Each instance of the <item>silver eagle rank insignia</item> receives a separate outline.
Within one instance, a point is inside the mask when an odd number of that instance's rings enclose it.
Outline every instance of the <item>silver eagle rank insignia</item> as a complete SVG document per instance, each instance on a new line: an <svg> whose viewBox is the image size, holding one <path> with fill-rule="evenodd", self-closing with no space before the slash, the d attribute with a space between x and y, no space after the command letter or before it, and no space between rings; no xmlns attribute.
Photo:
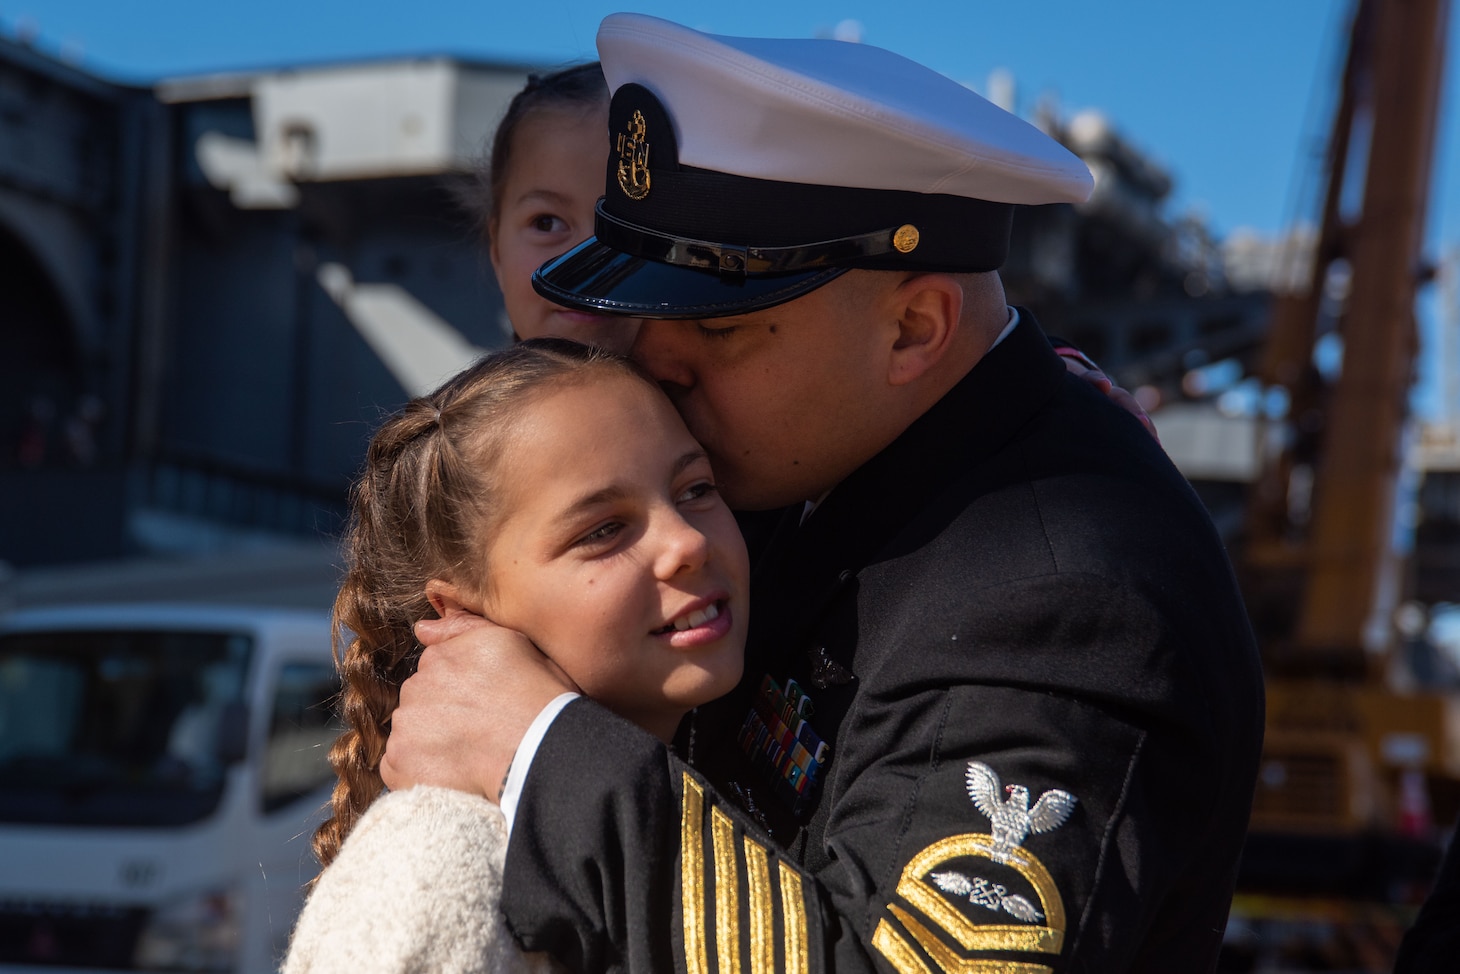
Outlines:
<svg viewBox="0 0 1460 974"><path fill-rule="evenodd" d="M1006 799L999 798L1001 784L999 776L985 763L970 761L965 776L967 793L974 804L991 822L993 845L989 852L995 862L1009 864L1015 856L1015 850L1031 832L1038 834L1055 830L1067 820L1077 804L1075 795L1060 789L1052 789L1042 794L1031 809L1029 805L1029 792L1027 786L1010 784L1002 789L1010 796Z"/></svg>

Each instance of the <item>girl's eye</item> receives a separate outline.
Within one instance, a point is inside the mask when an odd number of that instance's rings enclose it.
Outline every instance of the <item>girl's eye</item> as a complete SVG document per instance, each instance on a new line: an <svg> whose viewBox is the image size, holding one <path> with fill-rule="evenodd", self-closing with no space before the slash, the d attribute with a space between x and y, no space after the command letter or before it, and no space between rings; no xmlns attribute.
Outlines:
<svg viewBox="0 0 1460 974"><path fill-rule="evenodd" d="M542 214L533 218L530 224L533 229L539 232L547 233L560 232L567 229L566 221L559 217L551 214Z"/></svg>
<svg viewBox="0 0 1460 974"><path fill-rule="evenodd" d="M706 497L719 491L717 485L709 481L700 481L688 487L678 498L678 503L686 503Z"/></svg>
<svg viewBox="0 0 1460 974"><path fill-rule="evenodd" d="M591 545L612 539L624 526L618 522L608 522L585 535L575 542L575 546Z"/></svg>

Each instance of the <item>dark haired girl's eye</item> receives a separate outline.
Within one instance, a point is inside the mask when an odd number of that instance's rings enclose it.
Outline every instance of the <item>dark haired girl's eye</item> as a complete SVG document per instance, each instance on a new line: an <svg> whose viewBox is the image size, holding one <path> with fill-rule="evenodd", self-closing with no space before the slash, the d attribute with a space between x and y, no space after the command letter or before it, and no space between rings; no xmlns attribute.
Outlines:
<svg viewBox="0 0 1460 974"><path fill-rule="evenodd" d="M535 231L546 233L560 232L567 229L566 221L557 216L550 214L542 214L533 218L530 225Z"/></svg>
<svg viewBox="0 0 1460 974"><path fill-rule="evenodd" d="M680 494L678 501L684 503L700 499L718 491L718 486L710 481L700 481L691 485Z"/></svg>

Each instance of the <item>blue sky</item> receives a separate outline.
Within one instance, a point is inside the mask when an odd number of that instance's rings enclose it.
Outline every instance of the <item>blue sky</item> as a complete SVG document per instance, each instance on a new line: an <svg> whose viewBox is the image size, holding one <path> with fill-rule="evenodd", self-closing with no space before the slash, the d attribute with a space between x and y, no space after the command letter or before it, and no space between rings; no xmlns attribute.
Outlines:
<svg viewBox="0 0 1460 974"><path fill-rule="evenodd" d="M849 20L860 23L864 41L897 51L982 90L993 69L1009 69L1016 79L1022 108L1050 92L1068 112L1098 107L1135 143L1167 166L1177 180L1174 209L1199 208L1221 234L1246 225L1273 232L1294 220L1299 173L1312 173L1338 62L1348 4L1333 0L1224 0L1218 4L1136 0L1018 2L975 0L889 3L864 0L745 0L736 4L677 4L643 0L631 8L721 33L809 36ZM554 63L593 57L593 35L599 19L624 5L583 0L532 2L265 0L234 3L200 0L0 0L0 31L30 27L44 50L79 52L82 65L111 76L132 79L301 62L430 53ZM1437 161L1435 241L1460 241L1459 71L1447 78L1447 120ZM1452 61L1460 50L1460 18L1453 18Z"/></svg>
<svg viewBox="0 0 1460 974"><path fill-rule="evenodd" d="M1166 0L1063 0L904 2L861 0L743 0L735 5L642 1L633 7L592 1L398 0L249 0L243 3L194 0L0 0L0 32L33 31L40 49L79 58L82 66L111 77L133 81L227 69L430 53L552 64L592 57L595 26L610 11L630 8L719 33L809 37L855 20L865 42L892 49L982 90L995 68L1014 73L1022 110L1049 93L1068 115L1085 108L1101 109L1128 139L1167 167L1177 181L1170 212L1199 211L1220 236L1245 226L1273 234L1306 213L1300 206L1316 185L1318 158L1338 76L1349 4L1338 0L1228 0L1200 3ZM1460 16L1453 16L1429 234L1431 252L1460 245L1460 69Z"/></svg>

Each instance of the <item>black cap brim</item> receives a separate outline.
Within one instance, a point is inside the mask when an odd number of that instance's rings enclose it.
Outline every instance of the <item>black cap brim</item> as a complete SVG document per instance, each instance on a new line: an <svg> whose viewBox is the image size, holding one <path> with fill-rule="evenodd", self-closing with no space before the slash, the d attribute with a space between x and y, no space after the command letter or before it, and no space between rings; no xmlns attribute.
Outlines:
<svg viewBox="0 0 1460 974"><path fill-rule="evenodd" d="M570 308L632 317L663 319L691 319L736 316L786 303L830 282L847 271L847 267L820 268L810 271L771 275L744 275L728 279L715 272L677 266L632 256L590 238L563 255L543 265L532 275L533 288L545 298Z"/></svg>

